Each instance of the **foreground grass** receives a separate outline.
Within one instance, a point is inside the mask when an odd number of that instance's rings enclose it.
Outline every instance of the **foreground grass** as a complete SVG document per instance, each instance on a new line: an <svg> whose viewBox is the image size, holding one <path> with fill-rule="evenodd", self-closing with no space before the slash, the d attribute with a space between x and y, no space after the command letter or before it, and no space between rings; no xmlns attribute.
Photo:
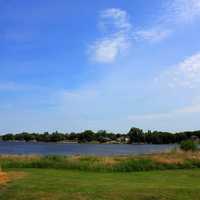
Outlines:
<svg viewBox="0 0 200 200"><path fill-rule="evenodd" d="M36 156L38 155L22 156L17 155L13 156L5 155L0 155L0 165L3 169L22 168L34 168L57 169L74 169L83 171L106 172L127 172L160 170L177 169L189 169L200 168L200 151L193 152L189 152L173 151L175 152L157 154L138 156L113 156L109 157L87 156Z"/></svg>
<svg viewBox="0 0 200 200"><path fill-rule="evenodd" d="M87 172L75 170L37 169L18 169L18 173L26 173L20 178L10 182L0 188L0 200L64 200L68 199L73 200L200 200L200 169L186 170L156 171L147 172L113 173L109 173ZM8 171L8 175L14 173Z"/></svg>

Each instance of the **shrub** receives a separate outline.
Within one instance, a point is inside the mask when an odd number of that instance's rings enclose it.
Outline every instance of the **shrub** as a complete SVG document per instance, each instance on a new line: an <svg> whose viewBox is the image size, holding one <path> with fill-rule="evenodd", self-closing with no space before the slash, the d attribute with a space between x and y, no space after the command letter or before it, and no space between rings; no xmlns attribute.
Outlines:
<svg viewBox="0 0 200 200"><path fill-rule="evenodd" d="M180 149L186 151L193 151L197 150L198 146L196 145L198 144L191 140L185 140L187 141L182 141L180 145Z"/></svg>

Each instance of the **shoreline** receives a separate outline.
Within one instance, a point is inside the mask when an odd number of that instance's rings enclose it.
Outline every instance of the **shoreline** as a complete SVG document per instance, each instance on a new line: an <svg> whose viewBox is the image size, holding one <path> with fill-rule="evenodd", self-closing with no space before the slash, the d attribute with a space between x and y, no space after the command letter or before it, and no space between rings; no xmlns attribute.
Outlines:
<svg viewBox="0 0 200 200"><path fill-rule="evenodd" d="M42 168L74 170L88 171L107 172L126 172L143 171L160 170L183 169L187 169L200 168L200 151L190 152L189 150L188 152L177 150L163 153L157 153L138 155L116 155L108 156L86 155L30 155L12 155L0 154L0 165L2 169L27 168Z"/></svg>
<svg viewBox="0 0 200 200"><path fill-rule="evenodd" d="M48 142L44 141L26 141L14 140L6 141L0 140L0 143L21 143L40 144L42 143L47 144L92 144L90 145L95 144L109 144L107 145L111 144L115 144L132 145L177 145L180 143L166 143L168 144L164 143L160 144L161 143L156 144L152 143L127 143L113 142L109 142L101 143L97 141L88 142L84 142L70 141L53 142L52 141Z"/></svg>

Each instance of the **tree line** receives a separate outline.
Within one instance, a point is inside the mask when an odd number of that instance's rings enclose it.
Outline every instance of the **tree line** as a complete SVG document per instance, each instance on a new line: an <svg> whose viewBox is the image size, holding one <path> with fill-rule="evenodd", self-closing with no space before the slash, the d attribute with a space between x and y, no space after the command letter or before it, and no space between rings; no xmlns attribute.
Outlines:
<svg viewBox="0 0 200 200"><path fill-rule="evenodd" d="M7 134L0 136L0 140L5 141L28 141L49 142L55 142L68 141L77 142L81 143L88 142L96 141L102 143L109 141L113 141L122 136L124 135L120 134L116 134L103 131L94 132L90 130L87 130L80 133L73 133L75 132L69 133L61 133L57 131L52 133L47 132L41 133L43 134L37 133L31 133L25 132L17 134Z"/></svg>
<svg viewBox="0 0 200 200"><path fill-rule="evenodd" d="M5 134L0 136L0 140L5 141L23 141L30 142L28 141L45 142L70 142L85 143L90 142L107 143L111 142L126 143L135 143L158 144L168 144L179 143L185 140L191 139L198 140L200 139L200 131L191 131L174 133L157 131L149 131L145 132L141 129L133 127L127 134L122 134L118 133L118 134L108 132L103 130L96 132L89 130L84 131L79 133L61 133L57 131L52 133L45 132L43 133L30 133L26 132L15 134L9 133L11 134Z"/></svg>

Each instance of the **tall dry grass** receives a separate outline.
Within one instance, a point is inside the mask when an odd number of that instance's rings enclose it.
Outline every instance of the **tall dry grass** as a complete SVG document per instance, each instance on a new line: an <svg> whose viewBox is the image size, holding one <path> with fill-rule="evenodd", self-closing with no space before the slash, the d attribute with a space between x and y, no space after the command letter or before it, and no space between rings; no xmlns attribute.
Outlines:
<svg viewBox="0 0 200 200"><path fill-rule="evenodd" d="M45 156L29 155L31 156L23 155L12 155L14 156L6 155L0 155L0 165L4 168L43 168L66 169L72 169L88 171L117 172L143 171L153 170L174 169L196 168L200 168L200 152L184 152L178 150L167 153L153 154L149 155L135 156L78 156Z"/></svg>

